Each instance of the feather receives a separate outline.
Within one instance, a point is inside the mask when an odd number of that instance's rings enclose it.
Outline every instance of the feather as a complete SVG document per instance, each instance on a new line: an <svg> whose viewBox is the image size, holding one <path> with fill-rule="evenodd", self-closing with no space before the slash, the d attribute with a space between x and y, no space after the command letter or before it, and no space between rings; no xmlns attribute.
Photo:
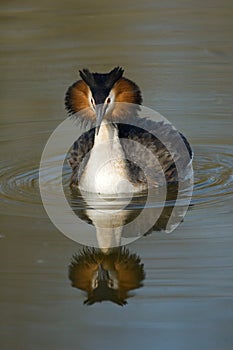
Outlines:
<svg viewBox="0 0 233 350"><path fill-rule="evenodd" d="M165 176L167 183L175 183L179 180L176 165L176 161L182 161L182 169L186 169L192 157L192 153L191 148L186 138L176 130L169 125L162 122L155 122L142 119L137 123L141 127L128 124L118 123L114 124L118 129L120 141L125 154L128 175L130 180L134 183L141 182L146 182L145 176L149 178L152 184L161 184L161 167ZM71 186L78 186L78 179L82 174L88 161L89 157L87 157L94 144L95 129L93 128L81 136L74 144L69 161L73 171L71 179ZM166 140L165 144L158 138L153 135L159 132L162 138ZM180 136L184 142L184 147L175 147L180 141ZM145 158L145 148L149 152ZM172 153L167 149L173 149ZM158 163L154 162L157 158Z"/></svg>

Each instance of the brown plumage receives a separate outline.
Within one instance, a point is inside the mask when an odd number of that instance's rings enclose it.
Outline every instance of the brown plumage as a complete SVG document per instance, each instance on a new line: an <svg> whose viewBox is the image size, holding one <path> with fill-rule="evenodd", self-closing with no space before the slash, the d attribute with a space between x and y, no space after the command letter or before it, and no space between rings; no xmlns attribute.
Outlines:
<svg viewBox="0 0 233 350"><path fill-rule="evenodd" d="M142 184L153 186L161 185L161 167L167 183L173 183L178 181L178 175L175 163L181 160L184 170L189 163L192 156L192 151L188 142L184 136L174 129L170 125L163 122L155 122L145 118L139 118L138 113L142 100L140 89L135 83L128 79L123 77L123 70L118 67L106 74L92 73L86 69L79 72L82 79L73 84L68 90L66 94L65 103L66 108L70 114L75 116L81 121L89 121L94 127L86 132L75 142L71 153L70 162L73 172L71 179L71 186L79 186L80 182L87 174L86 174L91 154L98 136L99 129L110 128L113 134L118 136L120 147L126 159L120 160L127 178L135 187ZM186 151L182 153L176 146L180 141L181 138L185 144L184 148ZM103 119L109 122L108 126L104 125ZM156 135L163 136L163 143ZM156 166L154 156L159 160ZM166 145L175 151L170 152ZM142 153L142 145L146 150ZM119 168L120 161L116 166ZM98 106L101 106L101 114L100 110ZM133 144L128 141L133 141ZM150 151L153 156L150 156Z"/></svg>
<svg viewBox="0 0 233 350"><path fill-rule="evenodd" d="M97 104L100 103L100 104L104 102L103 98L111 89L115 96L115 101L116 105L114 110L112 114L106 116L106 119L115 119L119 120L121 116L123 119L125 116L124 112L117 103L129 103L139 105L141 105L142 101L141 93L139 87L135 83L128 79L122 77L123 72L120 68L116 68L108 74L103 74L93 73L93 77L100 76L98 84L94 85L94 83L89 72L87 79L85 76L80 70L80 75L86 80L78 80L68 88L65 98L65 106L69 114L72 115L82 111L79 116L79 118L87 118L91 121L96 121L96 115L94 111L90 108L90 102L88 98L93 89L93 96L96 96ZM110 79L106 86L106 84L104 81L107 75L110 75ZM118 81L112 74L113 71L119 77ZM84 72L88 72L85 69ZM90 86L87 83L89 82Z"/></svg>
<svg viewBox="0 0 233 350"><path fill-rule="evenodd" d="M89 95L90 90L88 86L84 81L80 80L76 82L68 89L68 90L66 94L65 106L70 114L74 114L86 109L87 108L89 108L88 93ZM94 122L95 118L95 114L94 111L89 111L88 117L92 119Z"/></svg>
<svg viewBox="0 0 233 350"><path fill-rule="evenodd" d="M90 305L99 302L107 300L122 306L126 304L126 299L130 297L130 291L141 287L145 276L143 265L140 261L140 258L135 254L130 254L129 250L125 248L120 248L112 249L108 254L104 254L101 250L97 249L85 248L80 254L74 256L69 267L69 278L72 282L72 286L86 292L88 298L83 303Z"/></svg>

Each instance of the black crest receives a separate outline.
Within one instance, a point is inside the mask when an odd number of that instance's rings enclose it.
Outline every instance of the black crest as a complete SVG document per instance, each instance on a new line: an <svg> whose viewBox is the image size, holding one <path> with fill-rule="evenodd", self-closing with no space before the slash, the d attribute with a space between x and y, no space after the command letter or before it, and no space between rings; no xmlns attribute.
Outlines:
<svg viewBox="0 0 233 350"><path fill-rule="evenodd" d="M91 73L88 69L84 69L79 71L81 77L84 81L90 88L94 94L98 91L101 90L106 92L107 94L111 90L116 81L118 81L122 76L124 71L121 67L117 67L108 73Z"/></svg>

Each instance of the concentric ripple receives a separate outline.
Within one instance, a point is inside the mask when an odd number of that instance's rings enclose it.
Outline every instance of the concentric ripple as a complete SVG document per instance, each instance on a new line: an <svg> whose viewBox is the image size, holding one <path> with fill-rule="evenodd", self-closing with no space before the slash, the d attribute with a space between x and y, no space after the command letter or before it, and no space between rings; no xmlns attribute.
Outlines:
<svg viewBox="0 0 233 350"><path fill-rule="evenodd" d="M195 182L193 194L192 203L196 204L205 204L217 202L225 199L233 194L233 146L197 145L194 148L195 155L193 165ZM33 216L44 216L43 207L41 201L39 189L39 174L38 172L39 164L10 164L3 161L0 165L0 176L1 180L0 184L1 208L1 213L18 215ZM53 187L58 180L56 174L56 169L53 165L53 160L51 160L51 168L49 173L43 175L43 181ZM69 191L69 184L70 170L68 166L64 166L64 189L67 196L71 198ZM71 199L71 203L75 203L75 207L84 209L85 203L78 194L74 202ZM136 209L137 207L137 199L133 198ZM141 200L139 196L138 205Z"/></svg>
<svg viewBox="0 0 233 350"><path fill-rule="evenodd" d="M199 145L195 147L195 154L193 166L194 168L194 178L195 182L192 200L192 203L201 203L216 202L220 200L224 200L233 194L233 146L224 146Z"/></svg>
<svg viewBox="0 0 233 350"><path fill-rule="evenodd" d="M0 192L2 204L1 207L1 213L8 214L22 215L33 216L37 213L41 205L38 187L38 170L32 166L28 164L23 165L19 164L10 165L5 163L1 163L0 178L1 178L0 187Z"/></svg>
<svg viewBox="0 0 233 350"><path fill-rule="evenodd" d="M4 162L0 162L0 195L2 204L1 206L0 213L26 216L33 217L39 217L44 216L44 213L39 190L39 164L11 164ZM57 181L56 174L56 169L53 165L53 161L51 158L51 170L46 174L44 174L44 182L48 184L52 188ZM68 188L69 176L69 169L65 167L64 176L64 186Z"/></svg>

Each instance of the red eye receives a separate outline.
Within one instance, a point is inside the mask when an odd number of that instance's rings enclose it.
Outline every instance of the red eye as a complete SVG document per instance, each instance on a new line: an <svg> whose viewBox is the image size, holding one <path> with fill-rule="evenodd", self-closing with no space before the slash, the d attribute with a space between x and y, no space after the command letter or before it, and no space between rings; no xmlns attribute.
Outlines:
<svg viewBox="0 0 233 350"><path fill-rule="evenodd" d="M109 97L106 102L109 104L111 101L111 99Z"/></svg>

